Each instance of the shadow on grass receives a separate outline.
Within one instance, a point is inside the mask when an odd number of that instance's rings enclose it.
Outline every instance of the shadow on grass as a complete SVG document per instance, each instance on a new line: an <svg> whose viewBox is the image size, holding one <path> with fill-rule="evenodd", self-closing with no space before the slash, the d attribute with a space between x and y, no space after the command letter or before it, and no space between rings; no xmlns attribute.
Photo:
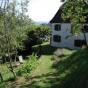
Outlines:
<svg viewBox="0 0 88 88"><path fill-rule="evenodd" d="M62 79L60 84L59 87L60 88L88 88L88 49L83 49L85 50L80 50L72 54L72 55L65 59L57 63L56 66L53 66L57 69L57 73L59 74L63 74L63 79Z"/></svg>
<svg viewBox="0 0 88 88"><path fill-rule="evenodd" d="M20 88L88 88L88 50L86 49L82 50L80 50L76 52L75 52L66 58L59 61L56 65L52 66L52 68L56 69L56 71L51 73L44 74L40 76L36 76L29 79L32 81L28 84L21 85Z"/></svg>

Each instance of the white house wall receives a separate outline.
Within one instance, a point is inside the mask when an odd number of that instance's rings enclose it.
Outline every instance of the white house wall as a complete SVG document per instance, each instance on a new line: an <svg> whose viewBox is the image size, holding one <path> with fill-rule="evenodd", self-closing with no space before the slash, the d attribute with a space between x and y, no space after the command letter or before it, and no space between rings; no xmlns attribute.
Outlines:
<svg viewBox="0 0 88 88"><path fill-rule="evenodd" d="M58 23L53 23L52 25L51 23L52 31L51 44L51 46L60 47L65 47L73 49L78 49L81 47L75 47L74 45L74 41L75 39L79 39L83 40L84 38L83 34L82 34L79 36L71 36L71 32L70 34L71 28L71 24L69 23L61 23L61 30L59 31L55 31L54 27L56 24L60 24ZM57 42L59 43L53 41L53 37L54 35L58 35L61 36L61 42ZM88 42L88 33L86 34L87 40ZM68 37L69 36L71 37ZM69 38L66 38L67 37Z"/></svg>

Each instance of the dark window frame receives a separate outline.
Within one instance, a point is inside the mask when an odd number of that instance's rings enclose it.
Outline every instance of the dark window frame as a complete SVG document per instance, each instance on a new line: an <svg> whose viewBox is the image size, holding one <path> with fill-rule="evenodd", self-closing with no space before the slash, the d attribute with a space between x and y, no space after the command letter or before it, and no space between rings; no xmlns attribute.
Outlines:
<svg viewBox="0 0 88 88"><path fill-rule="evenodd" d="M88 32L88 25L85 24L83 30L83 32Z"/></svg>
<svg viewBox="0 0 88 88"><path fill-rule="evenodd" d="M54 28L56 32L57 31L60 31L61 29L61 24L55 24Z"/></svg>
<svg viewBox="0 0 88 88"><path fill-rule="evenodd" d="M86 44L86 41L84 40L79 39L75 39L74 42L74 46L77 47L83 47L81 46Z"/></svg>
<svg viewBox="0 0 88 88"><path fill-rule="evenodd" d="M58 43L61 42L61 36L57 35L53 35L53 41Z"/></svg>

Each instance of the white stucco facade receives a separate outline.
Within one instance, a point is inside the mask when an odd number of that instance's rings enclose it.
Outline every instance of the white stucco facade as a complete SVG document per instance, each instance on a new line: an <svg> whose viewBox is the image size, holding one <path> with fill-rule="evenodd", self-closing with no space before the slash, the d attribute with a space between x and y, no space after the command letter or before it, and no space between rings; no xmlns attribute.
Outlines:
<svg viewBox="0 0 88 88"><path fill-rule="evenodd" d="M52 23L51 26L52 31L51 36L51 46L58 47L60 47L65 48L63 47L74 49L78 49L81 48L74 45L75 40L85 40L84 36L85 35L81 34L77 36L71 36L71 24L69 23ZM58 35L61 36L61 40L62 41L58 42L53 41L53 39L54 35ZM61 27L62 28L58 31L55 30L55 25L60 25ZM87 44L88 42L88 31L86 34ZM88 25L87 23L86 25ZM68 36L69 36L69 37L68 38Z"/></svg>

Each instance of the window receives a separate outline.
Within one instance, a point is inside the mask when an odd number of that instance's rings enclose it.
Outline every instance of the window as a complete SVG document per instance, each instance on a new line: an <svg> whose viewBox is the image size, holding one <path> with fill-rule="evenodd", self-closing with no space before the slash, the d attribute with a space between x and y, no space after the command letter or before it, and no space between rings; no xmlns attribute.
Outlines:
<svg viewBox="0 0 88 88"><path fill-rule="evenodd" d="M81 46L86 44L86 41L84 40L75 40L74 45L77 47L81 47Z"/></svg>
<svg viewBox="0 0 88 88"><path fill-rule="evenodd" d="M60 24L56 24L55 27L56 32L57 31L61 30L61 25Z"/></svg>
<svg viewBox="0 0 88 88"><path fill-rule="evenodd" d="M55 35L53 37L53 41L56 42L61 42L61 36Z"/></svg>
<svg viewBox="0 0 88 88"><path fill-rule="evenodd" d="M88 25L84 25L83 32L88 32Z"/></svg>
<svg viewBox="0 0 88 88"><path fill-rule="evenodd" d="M84 32L88 32L88 25L84 25Z"/></svg>

